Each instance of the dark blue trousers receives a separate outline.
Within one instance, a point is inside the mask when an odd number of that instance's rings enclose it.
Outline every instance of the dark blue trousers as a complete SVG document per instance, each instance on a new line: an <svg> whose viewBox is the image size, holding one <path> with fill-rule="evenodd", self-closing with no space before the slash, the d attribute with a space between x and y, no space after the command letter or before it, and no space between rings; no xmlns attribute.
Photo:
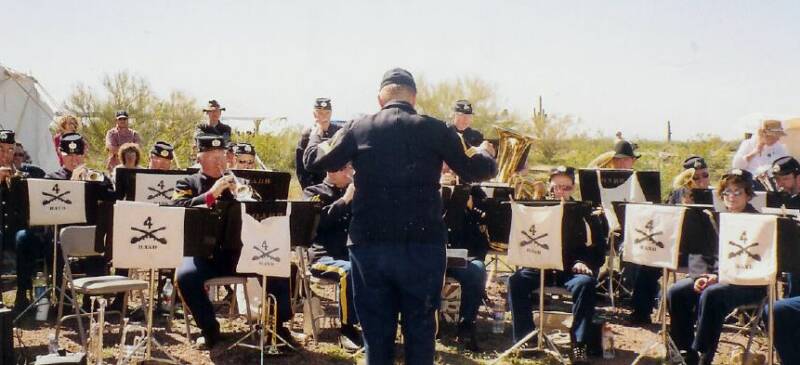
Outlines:
<svg viewBox="0 0 800 365"><path fill-rule="evenodd" d="M485 263L481 260L476 259L468 261L466 268L448 268L446 272L447 276L451 277L458 281L461 287L461 300L459 313L460 315L460 322L467 325L473 325L476 319L482 300L485 295L486 274Z"/></svg>
<svg viewBox="0 0 800 365"><path fill-rule="evenodd" d="M534 296L533 291L539 288L539 280L540 270L536 269L523 268L516 271L509 279L509 300L512 312L513 322L512 321L514 342L518 341L536 328L533 320L534 302L538 303L538 296ZM581 274L564 273L560 274L560 280L571 293L573 301L572 311L573 315L573 322L571 330L571 336L573 343L585 343L589 328L595 311L596 295L596 281L592 276Z"/></svg>
<svg viewBox="0 0 800 365"><path fill-rule="evenodd" d="M216 320L212 305L204 286L205 281L215 277L237 275L234 271L236 259L227 255L217 255L212 259L193 257L184 257L182 264L177 270L177 285L183 298L186 303L203 335L214 337L219 334L219 324ZM267 293L276 296L278 312L277 316L278 323L281 324L291 319L292 314L291 310L289 280L285 278L268 278Z"/></svg>
<svg viewBox="0 0 800 365"><path fill-rule="evenodd" d="M774 344L782 364L800 364L800 347L797 340L800 335L800 297L792 297L775 302L774 313L774 321L775 325L774 336ZM763 318L766 321L768 317L767 309L765 306Z"/></svg>
<svg viewBox="0 0 800 365"><path fill-rule="evenodd" d="M317 277L338 281L339 285L337 286L338 294L340 318L343 325L353 325L358 323L358 319L356 313L353 301L352 278L351 272L352 270L350 262L346 260L337 260L332 257L327 256L317 259L311 266L311 274Z"/></svg>
<svg viewBox="0 0 800 365"><path fill-rule="evenodd" d="M632 288L631 307L633 316L645 317L649 317L655 307L660 288L659 280L662 274L662 268L651 267L628 263L625 268L626 272L625 276L627 282L632 283Z"/></svg>
<svg viewBox="0 0 800 365"><path fill-rule="evenodd" d="M404 338L405 363L422 365L433 364L435 351L436 316L440 303L446 265L445 243L434 244L380 242L349 246L353 279L355 308L362 327L368 365L394 365L395 341L399 314Z"/></svg>
<svg viewBox="0 0 800 365"><path fill-rule="evenodd" d="M706 354L707 361L712 362L717 348L725 317L738 306L757 303L765 298L766 290L764 286L744 286L728 284L715 284L707 288L698 294L693 289L695 278L685 278L677 282L668 289L667 296L667 303L671 320L670 335L679 349L689 351L693 350ZM694 327L696 322L696 331Z"/></svg>

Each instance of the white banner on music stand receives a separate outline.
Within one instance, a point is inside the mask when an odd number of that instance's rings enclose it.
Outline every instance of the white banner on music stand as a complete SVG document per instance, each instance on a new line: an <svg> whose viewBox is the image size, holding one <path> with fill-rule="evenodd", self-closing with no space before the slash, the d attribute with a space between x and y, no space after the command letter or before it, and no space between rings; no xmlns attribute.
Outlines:
<svg viewBox="0 0 800 365"><path fill-rule="evenodd" d="M687 207L639 204L630 204L625 207L625 224L624 235L625 239L623 260L629 262L652 267L666 268L673 270L677 269L678 265L679 248L682 232L682 225Z"/></svg>
<svg viewBox="0 0 800 365"><path fill-rule="evenodd" d="M134 200L136 201L163 204L171 201L176 183L180 179L188 175L172 174L149 174L137 173L135 176L135 183Z"/></svg>
<svg viewBox="0 0 800 365"><path fill-rule="evenodd" d="M50 225L77 224L86 222L86 201L85 197L86 183L82 181L38 179L27 179L30 217L28 223L32 226Z"/></svg>
<svg viewBox="0 0 800 365"><path fill-rule="evenodd" d="M596 170L601 202L610 230L613 231L620 228L620 223L614 210L612 202L646 202L645 196L638 180L637 173L634 171L626 181L618 186L613 188L604 188L601 181L601 170Z"/></svg>
<svg viewBox="0 0 800 365"><path fill-rule="evenodd" d="M171 207L163 207L155 204L136 202L119 201L114 205L113 239L113 266L121 268L156 269L179 267L182 261L184 245L184 228L185 208Z"/></svg>
<svg viewBox="0 0 800 365"><path fill-rule="evenodd" d="M511 229L509 240L508 264L532 268L563 270L562 245L562 224L564 209L563 205L540 207L532 207L512 202L511 207L512 212Z"/></svg>
<svg viewBox="0 0 800 365"><path fill-rule="evenodd" d="M285 216L268 217L260 222L246 213L243 205L242 210L242 227L241 238L243 246L237 266L237 273L253 273L273 277L289 277L291 256L290 215L288 210Z"/></svg>
<svg viewBox="0 0 800 365"><path fill-rule="evenodd" d="M767 285L774 281L777 273L777 217L772 215L733 213L721 213L720 218L719 251L719 276L720 282L741 285Z"/></svg>

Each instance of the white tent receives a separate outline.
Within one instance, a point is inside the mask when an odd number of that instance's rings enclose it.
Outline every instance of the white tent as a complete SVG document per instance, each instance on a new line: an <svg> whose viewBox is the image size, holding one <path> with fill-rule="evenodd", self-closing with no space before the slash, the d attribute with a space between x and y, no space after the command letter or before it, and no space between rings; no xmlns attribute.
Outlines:
<svg viewBox="0 0 800 365"><path fill-rule="evenodd" d="M44 99L46 93L39 83L31 76L10 69L0 64L0 127L15 131L17 141L23 144L30 155L33 163L37 165L46 171L54 171L59 168L55 149L49 127L54 118L53 106Z"/></svg>

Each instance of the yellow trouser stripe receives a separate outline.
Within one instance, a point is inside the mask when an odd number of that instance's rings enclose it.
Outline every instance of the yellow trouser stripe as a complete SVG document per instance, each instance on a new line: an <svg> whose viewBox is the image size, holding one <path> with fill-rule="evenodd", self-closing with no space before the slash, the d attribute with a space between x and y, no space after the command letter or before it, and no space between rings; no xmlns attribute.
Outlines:
<svg viewBox="0 0 800 365"><path fill-rule="evenodd" d="M339 298L339 302L341 314L341 320L343 324L350 324L349 319L347 296L348 284L347 285L348 278L347 271L340 267L321 264L312 264L312 269L325 272L333 272L339 274L339 285L340 289Z"/></svg>

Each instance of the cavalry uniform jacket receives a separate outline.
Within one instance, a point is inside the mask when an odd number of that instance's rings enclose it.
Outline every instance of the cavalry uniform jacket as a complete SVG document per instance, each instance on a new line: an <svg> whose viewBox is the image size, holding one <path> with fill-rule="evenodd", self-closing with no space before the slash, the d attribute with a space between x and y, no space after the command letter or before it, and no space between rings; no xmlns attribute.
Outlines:
<svg viewBox="0 0 800 365"><path fill-rule="evenodd" d="M356 189L352 207L352 219L350 227L351 244L405 243L443 244L446 240L447 232L442 216L442 202L439 182L443 161L466 182L487 180L496 174L496 163L486 151L472 147L465 148L459 137L441 121L427 116L417 114L413 106L406 102L390 101L379 112L350 122L326 142L321 142L320 136L312 134L303 158L306 168L319 172L339 169L351 161L356 172L354 179Z"/></svg>
<svg viewBox="0 0 800 365"><path fill-rule="evenodd" d="M338 260L349 260L349 255L346 247L351 215L350 204L341 199L345 192L346 188L339 188L325 180L324 182L309 187L304 190L305 197L309 200L322 202L323 206L319 219L315 238L309 251L310 261L314 261L321 257L328 256Z"/></svg>

